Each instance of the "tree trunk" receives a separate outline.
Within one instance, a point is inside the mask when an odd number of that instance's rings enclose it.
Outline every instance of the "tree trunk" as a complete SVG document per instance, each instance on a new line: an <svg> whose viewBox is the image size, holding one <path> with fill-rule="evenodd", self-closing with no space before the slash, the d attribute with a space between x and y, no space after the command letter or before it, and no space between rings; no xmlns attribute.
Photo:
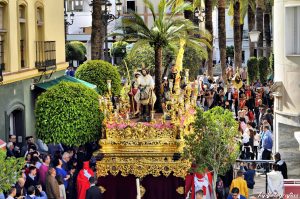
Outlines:
<svg viewBox="0 0 300 199"><path fill-rule="evenodd" d="M156 112L162 112L162 103L161 105L162 99L161 87L162 81L162 56L163 48L160 46L155 46L154 51L155 49L155 92L157 99L155 105Z"/></svg>
<svg viewBox="0 0 300 199"><path fill-rule="evenodd" d="M234 4L234 60L236 72L241 66L242 64L242 48L241 44L242 44L241 40L241 36L240 19L240 2L238 1L237 0Z"/></svg>
<svg viewBox="0 0 300 199"><path fill-rule="evenodd" d="M218 0L218 32L219 42L220 56L222 73L222 77L225 83L227 83L226 70L226 37L225 16L226 0Z"/></svg>
<svg viewBox="0 0 300 199"><path fill-rule="evenodd" d="M267 49L266 47L266 57L269 58L271 53L271 31L270 22L272 14L272 11L270 3L268 3L270 2L266 3L266 10L264 16L264 30L266 45Z"/></svg>
<svg viewBox="0 0 300 199"><path fill-rule="evenodd" d="M213 12L212 5L212 0L205 0L205 27L207 31L209 31L213 36L213 31L212 14L212 10ZM208 72L208 76L213 76L213 49L209 49L208 47L207 49L208 53L207 68ZM210 41L209 42L212 48L213 48L213 39Z"/></svg>
<svg viewBox="0 0 300 199"><path fill-rule="evenodd" d="M250 5L248 7L248 28L249 32L253 30L254 30L255 26L255 14ZM250 37L249 39L249 47L250 57L253 57L254 55L254 51L255 45L254 43L250 41Z"/></svg>
<svg viewBox="0 0 300 199"><path fill-rule="evenodd" d="M259 37L259 39L257 43L258 49L257 48L257 53L258 57L262 57L263 55L263 8L264 0L257 0L256 3L256 29L261 33Z"/></svg>
<svg viewBox="0 0 300 199"><path fill-rule="evenodd" d="M102 21L101 0L93 0L92 24L91 44L91 59L93 60L97 60L102 58L103 52L103 48L104 30L104 26Z"/></svg>

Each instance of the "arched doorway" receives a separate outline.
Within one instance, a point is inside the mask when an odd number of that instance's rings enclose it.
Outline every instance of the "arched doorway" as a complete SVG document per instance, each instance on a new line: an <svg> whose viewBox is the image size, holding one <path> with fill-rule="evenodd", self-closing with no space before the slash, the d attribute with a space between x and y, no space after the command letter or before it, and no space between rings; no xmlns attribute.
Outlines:
<svg viewBox="0 0 300 199"><path fill-rule="evenodd" d="M17 140L17 144L21 145L24 143L25 137L25 112L24 105L19 103L18 103L11 106L6 113L6 136L8 141L9 134L10 135L16 135Z"/></svg>

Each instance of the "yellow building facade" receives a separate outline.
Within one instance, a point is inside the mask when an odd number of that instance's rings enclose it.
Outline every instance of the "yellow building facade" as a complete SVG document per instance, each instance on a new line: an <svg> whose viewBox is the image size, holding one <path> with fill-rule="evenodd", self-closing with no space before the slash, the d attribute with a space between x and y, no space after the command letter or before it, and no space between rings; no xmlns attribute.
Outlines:
<svg viewBox="0 0 300 199"><path fill-rule="evenodd" d="M60 0L0 0L0 96L0 139L8 140L9 135L13 134L17 136L17 140L20 144L24 142L26 136L31 135L35 135L35 119L34 112L35 100L43 91L38 89L36 84L46 81L50 81L63 75L68 65L65 61L64 10L64 1Z"/></svg>
<svg viewBox="0 0 300 199"><path fill-rule="evenodd" d="M39 60L39 56L43 56L46 47L39 46L37 43L43 41L48 42L52 41L52 58L56 60L57 71L66 67L65 60L64 15L64 6L63 1L59 0L0 0L0 30L1 53L2 51L0 62L4 66L3 75L3 84L5 84L23 79L27 77L31 77L39 75L39 71L36 66Z"/></svg>

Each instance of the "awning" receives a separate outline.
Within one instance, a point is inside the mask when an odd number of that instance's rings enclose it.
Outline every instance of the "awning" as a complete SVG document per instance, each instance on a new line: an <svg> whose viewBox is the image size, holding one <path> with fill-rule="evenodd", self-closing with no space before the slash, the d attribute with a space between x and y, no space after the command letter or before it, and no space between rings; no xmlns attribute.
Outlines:
<svg viewBox="0 0 300 199"><path fill-rule="evenodd" d="M38 87L42 89L47 90L51 87L57 84L62 81L72 82L79 83L80 83L96 91L97 91L97 86L88 82L69 76L65 75L63 76L62 76L58 78L54 79L50 81L45 82L37 84L35 85Z"/></svg>

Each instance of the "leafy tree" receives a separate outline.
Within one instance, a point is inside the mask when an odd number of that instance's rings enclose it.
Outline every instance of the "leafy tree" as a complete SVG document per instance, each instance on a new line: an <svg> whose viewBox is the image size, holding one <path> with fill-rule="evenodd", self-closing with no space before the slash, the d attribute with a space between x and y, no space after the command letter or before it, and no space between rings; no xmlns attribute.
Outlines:
<svg viewBox="0 0 300 199"><path fill-rule="evenodd" d="M83 61L85 60L85 56L87 52L86 53L86 48L84 44L81 42L77 41L73 41L66 44L66 55L67 61L74 60Z"/></svg>
<svg viewBox="0 0 300 199"><path fill-rule="evenodd" d="M107 84L107 80L111 80L112 82L112 94L115 95L119 95L121 88L121 78L119 73L118 72L117 68L108 62L101 60L90 60L81 65L80 66L77 70L75 74L76 78L78 78L93 84L97 85L98 92L101 96L102 95L106 94L108 91Z"/></svg>
<svg viewBox="0 0 300 199"><path fill-rule="evenodd" d="M185 141L184 156L197 165L197 169L199 172L203 172L207 169L212 170L214 174L213 183L213 190L216 190L216 182L218 174L225 174L229 166L233 164L238 156L239 150L239 145L235 138L239 136L238 128L238 124L232 116L232 114L229 110L225 110L221 107L215 107L205 112L201 109L197 109L195 121L193 126L195 130L190 134L185 136Z"/></svg>
<svg viewBox="0 0 300 199"><path fill-rule="evenodd" d="M232 46L227 46L226 49L226 53L227 59L229 56L232 60L234 57L234 47Z"/></svg>
<svg viewBox="0 0 300 199"><path fill-rule="evenodd" d="M248 75L249 83L250 83L254 82L257 78L258 74L258 61L256 57L251 57L247 62Z"/></svg>
<svg viewBox="0 0 300 199"><path fill-rule="evenodd" d="M126 52L127 51L123 51L126 50L126 45L127 47L128 43L124 41L118 41L113 43L111 48L110 51L111 56L116 57L121 57L125 56Z"/></svg>
<svg viewBox="0 0 300 199"><path fill-rule="evenodd" d="M102 120L102 116L99 111L98 96L97 92L79 83L67 82L60 82L60 83L52 87L38 97L35 110L36 120L36 132L39 138L45 141L45 143L62 143L68 146L79 146L89 142L96 141L100 136L100 129Z"/></svg>
<svg viewBox="0 0 300 199"><path fill-rule="evenodd" d="M210 46L207 41L202 38L193 37L199 32L199 28L193 24L190 20L182 18L175 16L182 13L186 10L191 8L190 3L182 3L175 6L176 0L172 0L167 2L166 0L160 0L157 11L155 10L153 5L150 0L144 0L145 5L150 11L153 18L153 26L149 28L142 17L136 13L132 13L132 18L123 20L123 25L117 29L123 31L124 26L131 29L133 31L112 34L116 36L121 36L125 39L131 39L135 38L137 41L134 47L137 47L141 45L149 44L154 49L155 55L155 91L157 98L157 103L156 104L158 111L162 111L161 104L162 95L161 91L162 75L163 53L163 49L170 45L174 46L179 44L180 38L186 37L186 44L194 46L195 48L199 48L201 51L205 51L204 44ZM171 10L171 13L168 11Z"/></svg>
<svg viewBox="0 0 300 199"><path fill-rule="evenodd" d="M0 194L4 192L9 190L12 185L16 183L19 177L21 177L21 171L25 164L25 162L24 158L20 158L10 157L6 158L6 153L4 150L0 150Z"/></svg>
<svg viewBox="0 0 300 199"><path fill-rule="evenodd" d="M265 83L267 80L269 72L269 65L268 58L264 57L260 57L258 60L259 77L259 78L261 82L261 83Z"/></svg>
<svg viewBox="0 0 300 199"><path fill-rule="evenodd" d="M189 75L191 80L192 80L196 79L199 74L199 73L203 58L204 57L201 51L198 51L198 50L187 46L185 49L183 60L183 67L187 69L189 69Z"/></svg>

